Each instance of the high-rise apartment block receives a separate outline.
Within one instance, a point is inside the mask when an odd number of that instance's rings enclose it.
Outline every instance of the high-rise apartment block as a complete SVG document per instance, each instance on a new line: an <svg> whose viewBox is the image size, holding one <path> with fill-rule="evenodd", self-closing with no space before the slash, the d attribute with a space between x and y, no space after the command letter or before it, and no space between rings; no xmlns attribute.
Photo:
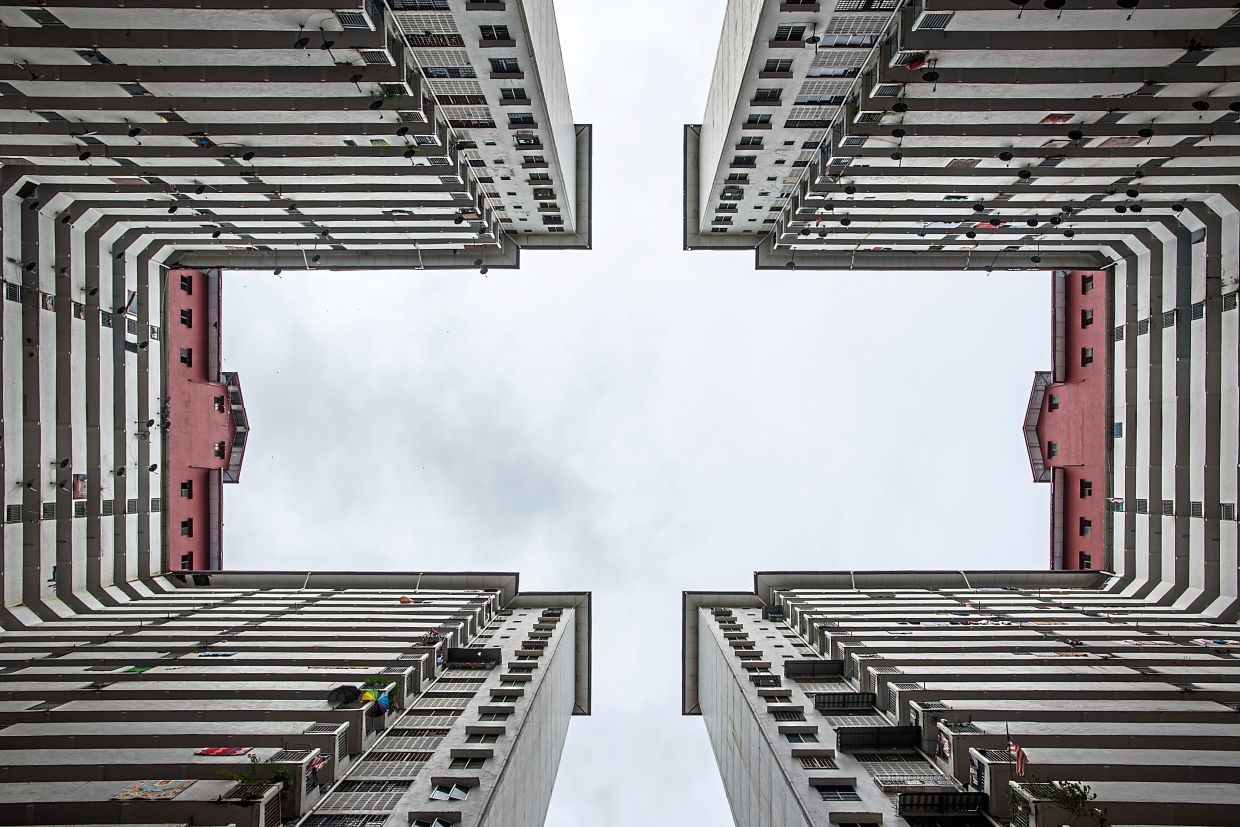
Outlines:
<svg viewBox="0 0 1240 827"><path fill-rule="evenodd" d="M168 824L330 827L443 827L447 825L542 825L570 717L590 713L590 594L520 592L517 574L419 573L196 572L165 575L114 585L96 608L38 624L26 623L10 606L0 647L0 824Z"/></svg>
<svg viewBox="0 0 1240 827"><path fill-rule="evenodd" d="M1035 479L1052 479L1052 566L1137 571L1149 583L1176 583L1200 595L1221 578L1226 595L1235 595L1240 491L1240 339L1236 133L1240 132L1240 96L1230 84L1240 20L1233 4L1190 0L1119 0L1095 3L929 0L732 0L728 5L703 122L685 127L684 246L697 250L753 249L756 267L835 270L1046 269L1055 271L1055 365L1036 382L1025 428Z"/></svg>
<svg viewBox="0 0 1240 827"><path fill-rule="evenodd" d="M1240 649L1234 598L1221 613L1204 614L1142 595L1132 580L1095 572L758 572L752 592L685 592L683 608L683 713L703 716L737 825L874 825L918 827L986 827L997 822L1027 827L1139 825L1233 825L1240 822Z"/></svg>
<svg viewBox="0 0 1240 827"><path fill-rule="evenodd" d="M589 248L591 128L573 122L551 0L412 0L218 5L208 8L102 1L0 8L1 99L6 114L0 136L0 242L3 246L3 446L5 598L11 604L38 590L57 601L77 592L175 569L219 569L222 564L222 483L237 482L250 426L236 372L222 369L222 268L466 268L517 267L522 248Z"/></svg>

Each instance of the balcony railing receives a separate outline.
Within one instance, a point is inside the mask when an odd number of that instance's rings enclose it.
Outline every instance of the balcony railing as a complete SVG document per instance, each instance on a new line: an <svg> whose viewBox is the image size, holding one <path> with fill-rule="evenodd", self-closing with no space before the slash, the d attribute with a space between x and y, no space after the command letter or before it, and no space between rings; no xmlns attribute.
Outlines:
<svg viewBox="0 0 1240 827"><path fill-rule="evenodd" d="M900 816L943 815L948 814L959 815L979 812L987 807L988 797L985 793L954 791L919 791L898 793L898 812Z"/></svg>
<svg viewBox="0 0 1240 827"><path fill-rule="evenodd" d="M860 750L878 750L890 748L902 748L913 749L919 745L920 731L918 727L910 726L868 726L864 727L836 727L837 749L841 752L852 752Z"/></svg>
<svg viewBox="0 0 1240 827"><path fill-rule="evenodd" d="M814 698L815 709L821 712L838 712L844 710L870 710L874 708L876 703L876 693L870 692L828 692L824 693L815 693Z"/></svg>
<svg viewBox="0 0 1240 827"><path fill-rule="evenodd" d="M812 680L818 678L840 676L843 671L843 661L837 660L813 659L789 659L784 662L784 676L791 679L800 680Z"/></svg>
<svg viewBox="0 0 1240 827"><path fill-rule="evenodd" d="M448 668L457 669L491 669L500 665L502 661L502 650L498 648L459 648L451 647L447 649L446 664Z"/></svg>

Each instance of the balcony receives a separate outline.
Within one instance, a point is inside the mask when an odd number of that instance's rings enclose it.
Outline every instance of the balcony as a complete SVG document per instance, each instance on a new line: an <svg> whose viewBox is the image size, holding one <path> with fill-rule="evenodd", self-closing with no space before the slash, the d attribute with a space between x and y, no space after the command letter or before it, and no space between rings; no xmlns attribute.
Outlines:
<svg viewBox="0 0 1240 827"><path fill-rule="evenodd" d="M861 727L836 727L837 749L841 752L854 752L860 750L878 750L892 748L914 749L919 745L920 729L914 726L865 726Z"/></svg>
<svg viewBox="0 0 1240 827"><path fill-rule="evenodd" d="M839 676L843 674L843 660L807 659L791 659L784 662L784 677L795 680L812 680Z"/></svg>
<svg viewBox="0 0 1240 827"><path fill-rule="evenodd" d="M446 667L452 669L469 669L488 670L499 666L502 661L502 650L498 648L459 648L449 647L446 653Z"/></svg>
<svg viewBox="0 0 1240 827"><path fill-rule="evenodd" d="M988 797L985 793L954 791L935 791L900 792L898 798L898 814L903 816L966 815L983 811L987 807Z"/></svg>
<svg viewBox="0 0 1240 827"><path fill-rule="evenodd" d="M864 710L868 712L874 708L876 703L876 694L872 692L828 692L826 693L815 693L814 698L815 709L820 712L833 714L845 711Z"/></svg>

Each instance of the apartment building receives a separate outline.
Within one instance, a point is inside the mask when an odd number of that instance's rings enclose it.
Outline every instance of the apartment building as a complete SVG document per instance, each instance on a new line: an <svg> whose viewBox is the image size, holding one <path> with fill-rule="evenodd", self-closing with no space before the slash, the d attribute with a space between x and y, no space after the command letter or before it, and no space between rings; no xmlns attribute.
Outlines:
<svg viewBox="0 0 1240 827"><path fill-rule="evenodd" d="M223 568L223 484L238 484L250 429L237 371L222 370L223 325L222 320L223 290L220 270L170 269L166 302L165 372L167 392L158 419L149 421L148 433L158 427L163 433L163 478L167 480L165 554L168 570L219 570Z"/></svg>
<svg viewBox="0 0 1240 827"><path fill-rule="evenodd" d="M1107 356L1113 328L1109 324L1108 271L1052 272L1051 370L1035 372L1023 429L1034 482L1050 483L1050 569L1090 569L1105 566L1108 528L1107 513L1111 505L1123 507L1121 498L1109 503L1106 494L1111 443L1117 435L1111 432L1113 401L1110 394L1110 361Z"/></svg>
<svg viewBox="0 0 1240 827"><path fill-rule="evenodd" d="M206 7L95 1L0 7L0 243L3 247L2 371L4 524L5 605L61 605L80 611L79 596L172 569L221 567L222 482L237 481L249 426L236 373L220 369L221 268L260 268L288 272L333 268L465 269L516 268L523 248L589 248L591 128L573 122L551 0L409 0L303 3L215 2Z"/></svg>
<svg viewBox="0 0 1240 827"><path fill-rule="evenodd" d="M1107 376L1106 421L1086 424L1091 462L1103 440L1104 472L1076 472L1047 454L1056 438L1042 437L1032 464L1066 479L1053 496L1052 564L1139 573L1132 588L1145 593L1173 590L1185 609L1209 611L1200 601L1219 584L1226 601L1236 596L1237 504L1240 499L1240 373L1235 136L1240 130L1240 98L1231 82L1239 27L1234 4L1209 0L1131 0L1091 3L936 0L733 0L727 7L704 119L685 128L684 247L695 250L753 250L757 269L872 270L1044 269L1068 283L1092 277L1100 300L1089 325L1068 324L1067 338L1088 340L1061 354L1067 362ZM1026 420L1026 440L1065 418L1066 410Z"/></svg>
<svg viewBox="0 0 1240 827"><path fill-rule="evenodd" d="M1240 822L1240 673L1235 600L1221 616L1188 611L1163 600L1126 594L1124 579L1089 571L990 571L982 572L758 572L751 592L685 592L683 599L683 714L703 716L737 825L907 825L911 827L986 827L997 822L1026 827L1145 825L1231 825Z"/></svg>
<svg viewBox="0 0 1240 827"><path fill-rule="evenodd" d="M129 598L63 618L26 625L9 616L0 649L0 822L30 824L169 824L330 827L342 825L441 827L445 825L542 825L570 718L590 713L590 594L521 592L516 573L175 572L122 585Z"/></svg>

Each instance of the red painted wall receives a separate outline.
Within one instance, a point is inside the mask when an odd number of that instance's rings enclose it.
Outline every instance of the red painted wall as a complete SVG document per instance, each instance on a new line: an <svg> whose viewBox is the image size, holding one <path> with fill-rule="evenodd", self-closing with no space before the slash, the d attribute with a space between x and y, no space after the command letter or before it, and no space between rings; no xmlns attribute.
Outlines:
<svg viewBox="0 0 1240 827"><path fill-rule="evenodd" d="M1037 432L1047 468L1063 468L1063 522L1051 528L1062 536L1064 554L1063 569L1105 568L1105 531L1107 462L1111 442L1107 420L1108 356L1110 326L1107 311L1107 273L1103 271L1072 271L1067 274L1065 301L1065 373L1047 388L1038 422ZM1082 366L1082 348L1093 348L1093 363ZM1092 534L1081 535L1080 522L1082 518L1092 523ZM1082 311L1093 311L1093 324L1083 326ZM1092 483L1092 495L1082 496L1081 481ZM1057 443L1057 456L1050 456L1049 444ZM1082 289L1092 276L1092 289ZM1082 554L1087 555L1088 566L1083 565ZM1050 409L1057 398L1058 410Z"/></svg>
<svg viewBox="0 0 1240 827"><path fill-rule="evenodd" d="M211 365L209 345L213 338L218 350L219 334L218 319L209 318L209 282L206 274L196 270L169 270L166 294L165 355L167 362L168 428L166 432L165 501L165 527L168 551L168 565L171 570L209 568L208 552L209 538L222 530L219 518L212 525L210 503L212 485L219 488L219 475L210 473L227 467L234 427L225 386L219 382L218 365ZM192 536L182 535L182 522L192 520ZM182 348L190 350L190 365L181 362ZM190 325L183 324L180 311L190 310ZM193 486L189 496L182 496L182 484L188 482ZM224 443L224 456L215 456L215 443ZM189 277L189 293L182 287L182 277ZM223 410L217 410L216 398L223 398Z"/></svg>

